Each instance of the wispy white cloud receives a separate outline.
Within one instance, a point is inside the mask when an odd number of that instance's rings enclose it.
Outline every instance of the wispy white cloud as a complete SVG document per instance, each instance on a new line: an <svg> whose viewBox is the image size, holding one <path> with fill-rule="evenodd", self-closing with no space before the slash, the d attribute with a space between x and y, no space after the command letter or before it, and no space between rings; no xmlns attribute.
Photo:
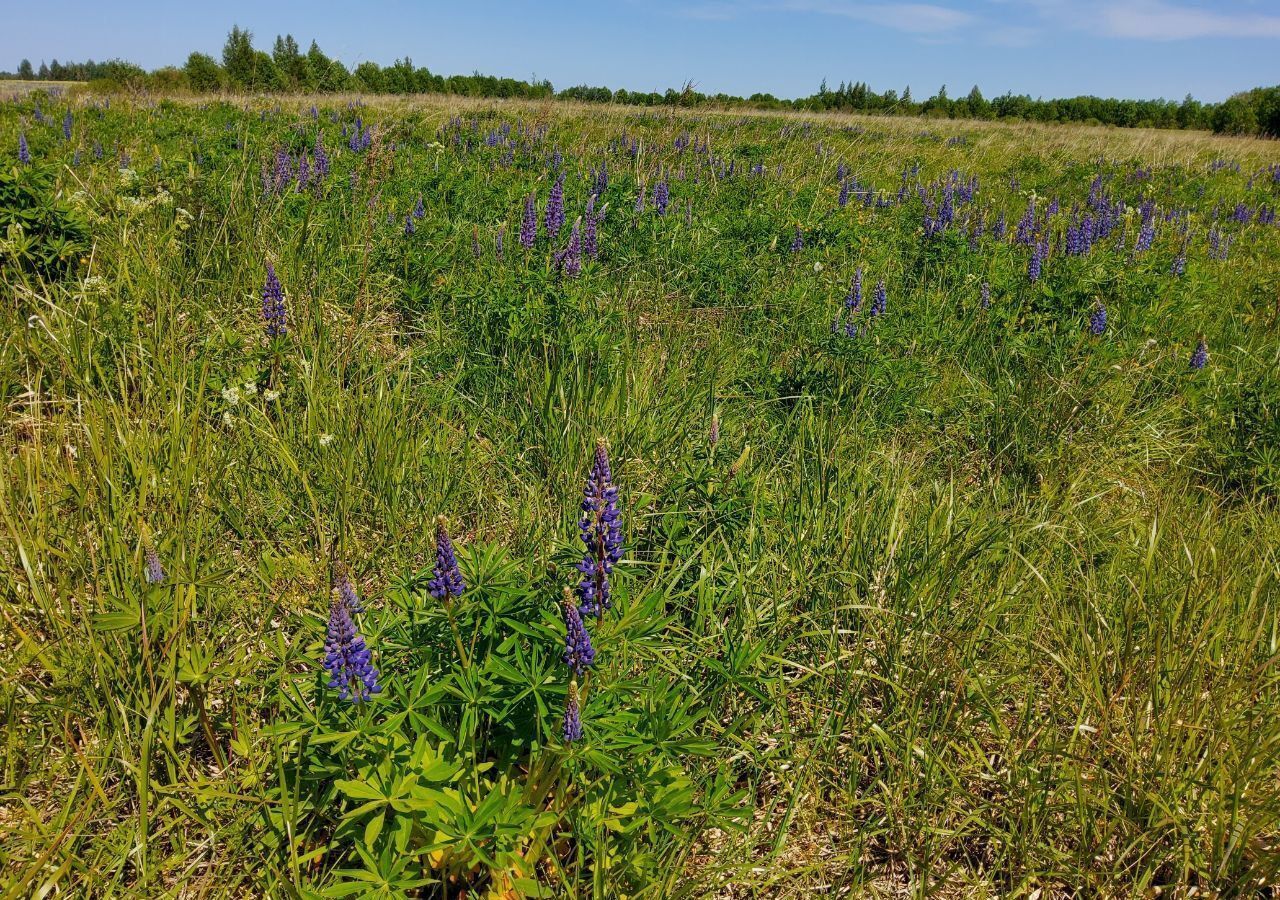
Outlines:
<svg viewBox="0 0 1280 900"><path fill-rule="evenodd" d="M1149 41L1172 41L1211 38L1280 38L1280 14L1255 11L1258 3L1222 0L1211 5L1194 5L1198 0L988 0L989 8L974 12L939 3L886 0L697 0L674 10L680 17L710 21L727 21L747 15L782 11L839 17L938 40L967 32L988 45L1015 48L1035 46L1053 29L1067 29L1107 38ZM1269 0L1261 9L1276 9Z"/></svg>
<svg viewBox="0 0 1280 900"><path fill-rule="evenodd" d="M932 3L912 2L859 2L855 0L759 0L737 3L726 0L711 0L677 7L675 14L683 18L711 21L728 21L746 14L785 11L839 17L900 31L923 35L939 35L956 31L977 21L973 14L950 7Z"/></svg>
<svg viewBox="0 0 1280 900"><path fill-rule="evenodd" d="M1038 43L1044 34L1043 28L1020 26L999 26L985 30L983 34L984 41L989 45L1012 48L1023 48L1032 46Z"/></svg>
<svg viewBox="0 0 1280 900"><path fill-rule="evenodd" d="M1240 38L1280 38L1280 16L1247 12L1226 12L1168 3L1163 0L1118 0L1104 4L1100 10L1100 21L1103 33L1112 37L1146 40L1167 41L1217 37Z"/></svg>
<svg viewBox="0 0 1280 900"><path fill-rule="evenodd" d="M975 22L975 17L969 13L949 7L927 3L903 2L874 3L846 2L839 0L788 0L780 6L789 9L843 17L901 31L924 34L934 34L953 31Z"/></svg>
<svg viewBox="0 0 1280 900"><path fill-rule="evenodd" d="M716 2L708 2L680 8L675 12L679 17L705 21L727 21L735 18L741 8L730 3Z"/></svg>

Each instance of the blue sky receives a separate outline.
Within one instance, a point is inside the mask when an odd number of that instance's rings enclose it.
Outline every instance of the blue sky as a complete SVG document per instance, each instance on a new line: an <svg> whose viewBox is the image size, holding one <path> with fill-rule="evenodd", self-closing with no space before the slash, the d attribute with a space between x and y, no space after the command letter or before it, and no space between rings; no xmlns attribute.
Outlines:
<svg viewBox="0 0 1280 900"><path fill-rule="evenodd" d="M950 96L963 95L976 83L989 98L1009 90L1043 97L1085 95L1219 99L1251 86L1280 83L1280 0L867 0L605 0L574 2L351 0L342 4L311 0L202 3L81 0L45 4L14 2L3 15L6 27L0 35L0 68L13 70L24 55L38 66L41 59L125 58L149 67L181 63L191 49L217 54L232 23L251 29L258 47L269 49L276 33L293 33L304 49L312 38L348 66L368 58L384 64L406 55L435 72L547 77L559 88L580 83L654 91L692 80L701 91L746 94L758 91L789 97L811 94L824 76L833 88L842 80L864 80L879 90L909 86L919 100L946 83Z"/></svg>

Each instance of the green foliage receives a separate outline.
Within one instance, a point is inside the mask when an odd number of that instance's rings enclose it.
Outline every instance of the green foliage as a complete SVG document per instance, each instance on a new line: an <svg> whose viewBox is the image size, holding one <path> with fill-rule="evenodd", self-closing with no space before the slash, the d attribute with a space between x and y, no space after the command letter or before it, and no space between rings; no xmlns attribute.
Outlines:
<svg viewBox="0 0 1280 900"><path fill-rule="evenodd" d="M61 233L4 265L1 344L0 683L0 891L18 895L459 897L1023 896L1253 895L1276 884L1280 804L1280 455L1277 227L1231 213L1276 205L1272 146L1209 136L932 123L714 114L676 91L667 110L425 100L313 102L42 96L0 104L0 148L28 135L34 163L3 176L3 211ZM626 554L615 571L615 610L589 624L597 662L581 680L583 739L565 744L562 590L577 583L582 480L599 436L607 439L620 492ZM1016 224L1030 197L1060 199L1059 229L1098 178L1129 209L1115 238L1076 258L1053 244L1042 280L1028 282L1026 247L989 236L997 214ZM364 605L356 619L385 689L364 705L339 701L323 666L327 617L337 571L348 571ZM839 163L882 198L895 196L905 168L927 186L957 172L981 185L959 217L982 212L988 233L926 235L911 175L903 202L839 205ZM605 161L610 182L598 198L600 254L570 278L555 263ZM268 62L286 90L308 78L347 84L345 68L282 37ZM431 597L434 520L448 515L468 590L446 604ZM320 138L332 162L328 180L275 188L277 151L297 158ZM453 82L404 60L377 73L407 89L504 90L483 77ZM288 332L268 340L260 317L266 261L284 285ZM557 175L564 174L567 229L550 240L540 215ZM865 270L857 338L833 326L857 268ZM1133 250L1144 200L1172 215L1144 254ZM227 59L255 84L263 56L238 29ZM539 236L531 250L517 242L524 197L538 196ZM633 209L665 173L672 198L666 217ZM373 146L354 153L339 136L359 115ZM1110 312L1107 333L1088 336L1084 323L1099 300ZM1210 254L1208 229L1231 236L1229 259ZM889 305L873 322L866 309L883 277ZM1211 353L1203 371L1187 364L1200 335ZM148 550L164 564L163 581L147 581Z"/></svg>
<svg viewBox="0 0 1280 900"><path fill-rule="evenodd" d="M86 224L57 193L51 175L40 169L22 168L0 173L0 272L10 275L20 272L38 275L47 280L66 276L76 264L78 256L87 250L89 233Z"/></svg>
<svg viewBox="0 0 1280 900"><path fill-rule="evenodd" d="M596 103L615 103L651 107L748 107L758 109L834 110L885 115L923 116L932 119L1002 119L1144 128L1211 129L1217 133L1280 135L1280 87L1258 88L1235 96L1220 104L1203 104L1188 95L1183 101L1118 99L1089 96L1044 100L1009 92L989 102L975 85L964 98L949 99L945 87L922 103L913 102L909 85L900 97L893 88L877 94L866 82L842 82L835 91L823 80L816 95L788 100L757 92L745 98L721 93L709 96L686 84L680 89L644 92L580 84L556 92L549 81L534 82L479 74L444 76L413 66L407 56L386 68L371 60L360 61L351 72L340 61L328 59L314 40L304 56L292 35L277 36L270 55L253 49L251 32L234 25L224 45L222 70L216 74L205 54L191 53L180 82L170 67L147 75L141 68L120 61L44 66L37 77L28 60L22 60L17 79L91 80L97 90L148 85L164 92L184 87L199 94L227 87L250 91L335 93L353 90L389 94L443 93L463 96L538 99L553 97Z"/></svg>
<svg viewBox="0 0 1280 900"><path fill-rule="evenodd" d="M194 91L206 93L220 90L223 86L223 72L214 59L206 54L194 52L189 56L183 70L188 86Z"/></svg>

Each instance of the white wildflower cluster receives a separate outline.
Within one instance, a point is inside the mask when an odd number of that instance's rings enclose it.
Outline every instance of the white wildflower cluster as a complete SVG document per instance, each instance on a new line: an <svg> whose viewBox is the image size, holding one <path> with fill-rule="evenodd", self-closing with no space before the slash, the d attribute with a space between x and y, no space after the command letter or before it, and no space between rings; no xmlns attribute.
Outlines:
<svg viewBox="0 0 1280 900"><path fill-rule="evenodd" d="M173 201L172 195L166 190L162 188L152 197L137 197L130 195L121 195L117 197L117 208L124 212L139 213L144 212L153 208L171 205Z"/></svg>

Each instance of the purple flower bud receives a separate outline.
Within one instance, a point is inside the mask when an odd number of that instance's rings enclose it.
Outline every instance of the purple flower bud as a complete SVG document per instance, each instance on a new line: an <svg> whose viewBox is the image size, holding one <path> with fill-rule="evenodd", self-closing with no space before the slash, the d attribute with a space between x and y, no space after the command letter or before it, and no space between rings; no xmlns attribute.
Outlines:
<svg viewBox="0 0 1280 900"><path fill-rule="evenodd" d="M1200 338L1197 343L1189 362L1190 369L1198 371L1202 369L1207 365L1209 358L1207 344L1203 338Z"/></svg>
<svg viewBox="0 0 1280 900"><path fill-rule="evenodd" d="M268 262L266 266L267 270L267 277L262 293L262 311L267 337L273 339L284 335L287 331L287 317L284 297L282 288L272 264Z"/></svg>
<svg viewBox="0 0 1280 900"><path fill-rule="evenodd" d="M314 160L314 169L317 179L322 180L326 179L330 172L330 160L323 143L322 133L318 132L317 133L312 152Z"/></svg>
<svg viewBox="0 0 1280 900"><path fill-rule="evenodd" d="M574 678L581 677L585 670L593 665L595 657L595 651L570 588L565 587L562 609L566 632L563 660Z"/></svg>
<svg viewBox="0 0 1280 900"><path fill-rule="evenodd" d="M150 584L154 585L162 583L165 577L165 573L157 552L153 547L147 546L145 552L145 569L144 573L146 581Z"/></svg>
<svg viewBox="0 0 1280 900"><path fill-rule="evenodd" d="M1099 302L1091 314L1089 322L1089 331L1094 336L1100 336L1106 331L1107 325L1107 312L1106 307Z"/></svg>
<svg viewBox="0 0 1280 900"><path fill-rule="evenodd" d="M589 258L594 259L598 257L597 225L598 221L595 211L596 196L594 193L588 200L583 219L582 251Z"/></svg>
<svg viewBox="0 0 1280 900"><path fill-rule="evenodd" d="M26 137L25 132L20 132L18 142L18 158L20 163L25 165L30 164L31 159L28 142Z"/></svg>
<svg viewBox="0 0 1280 900"><path fill-rule="evenodd" d="M669 188L667 180L664 178L655 185L653 193L653 201L656 211L659 216L665 216L669 203Z"/></svg>
<svg viewBox="0 0 1280 900"><path fill-rule="evenodd" d="M580 234L580 220L575 220L568 243L564 249L555 254L556 267L569 277L577 277L581 271L581 264L582 246Z"/></svg>
<svg viewBox="0 0 1280 900"><path fill-rule="evenodd" d="M533 247L536 239L537 227L536 195L532 193L525 198L524 212L519 233L519 240L522 246L529 250Z"/></svg>
<svg viewBox="0 0 1280 900"><path fill-rule="evenodd" d="M544 216L544 225L550 237L554 239L559 233L565 221L564 202L564 185L565 177L562 172L557 178L551 189L546 206Z"/></svg>
<svg viewBox="0 0 1280 900"><path fill-rule="evenodd" d="M1150 249L1153 243L1155 235L1155 222L1153 216L1146 216L1143 220L1135 246L1135 253L1140 254L1144 253Z"/></svg>
<svg viewBox="0 0 1280 900"><path fill-rule="evenodd" d="M580 535L586 549L578 568L583 577L578 587L582 614L602 616L612 606L610 576L615 565L623 557L620 517L617 502L618 492L612 481L611 469L604 439L598 439L593 467L584 488L584 497L581 508L583 515L579 523Z"/></svg>
<svg viewBox="0 0 1280 900"><path fill-rule="evenodd" d="M850 288L845 300L845 306L849 313L854 313L858 312L861 306L863 298L863 270L860 265L856 270L852 280Z"/></svg>
<svg viewBox="0 0 1280 900"><path fill-rule="evenodd" d="M447 530L447 521L442 515L436 519L436 560L433 569L433 578L428 584L428 591L436 600L446 603L461 596L466 587L457 561L454 547Z"/></svg>
<svg viewBox="0 0 1280 900"><path fill-rule="evenodd" d="M1032 253L1028 266L1028 278L1031 283L1035 283L1041 278L1044 263L1047 252L1047 238L1041 241L1037 241L1033 246Z"/></svg>
<svg viewBox="0 0 1280 900"><path fill-rule="evenodd" d="M874 292L873 302L869 312L872 317L877 317L884 314L887 310L887 293L884 279L880 279L878 282Z"/></svg>
<svg viewBox="0 0 1280 900"><path fill-rule="evenodd" d="M339 600L345 604L352 615L363 613L364 609L348 570L342 564L335 578L335 589Z"/></svg>
<svg viewBox="0 0 1280 900"><path fill-rule="evenodd" d="M563 740L567 743L572 743L581 739L583 735L582 725L580 715L580 700L577 682L573 679L570 683L567 694L562 733Z"/></svg>
<svg viewBox="0 0 1280 900"><path fill-rule="evenodd" d="M338 690L341 700L359 703L365 702L382 690L377 680L378 672L372 665L371 651L367 647L363 638L357 632L352 617L352 610L341 596L335 597L331 605L325 644L326 654L323 667L330 673L329 688Z"/></svg>

